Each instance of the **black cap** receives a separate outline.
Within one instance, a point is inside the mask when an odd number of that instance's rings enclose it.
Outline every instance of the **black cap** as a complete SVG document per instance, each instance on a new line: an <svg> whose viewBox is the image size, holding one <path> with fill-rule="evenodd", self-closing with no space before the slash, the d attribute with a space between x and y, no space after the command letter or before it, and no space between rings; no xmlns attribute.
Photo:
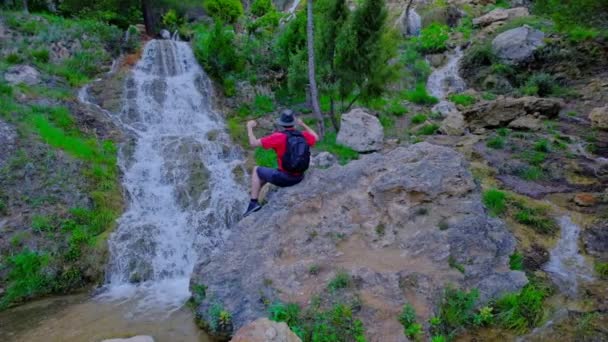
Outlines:
<svg viewBox="0 0 608 342"><path fill-rule="evenodd" d="M286 109L282 111L280 116L277 120L277 124L284 127L291 127L295 125L295 115L293 111L289 109Z"/></svg>

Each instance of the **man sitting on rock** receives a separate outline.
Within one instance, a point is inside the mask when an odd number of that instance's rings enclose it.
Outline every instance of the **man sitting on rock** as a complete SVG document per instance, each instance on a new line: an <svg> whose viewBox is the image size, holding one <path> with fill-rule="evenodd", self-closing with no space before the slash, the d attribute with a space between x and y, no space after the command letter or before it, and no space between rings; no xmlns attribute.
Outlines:
<svg viewBox="0 0 608 342"><path fill-rule="evenodd" d="M317 134L300 119L296 119L292 110L283 110L276 123L284 129L262 138L258 139L253 132L253 128L257 126L257 122L253 120L247 121L247 127L249 142L252 147L261 147L265 149L273 149L277 155L278 170L259 166L254 167L251 177L251 199L244 217L261 209L258 198L261 187L266 183L270 183L280 187L287 187L295 185L301 182L304 177L304 173L308 168L310 160L310 147L314 145L319 138ZM303 133L295 129L296 123L304 128Z"/></svg>

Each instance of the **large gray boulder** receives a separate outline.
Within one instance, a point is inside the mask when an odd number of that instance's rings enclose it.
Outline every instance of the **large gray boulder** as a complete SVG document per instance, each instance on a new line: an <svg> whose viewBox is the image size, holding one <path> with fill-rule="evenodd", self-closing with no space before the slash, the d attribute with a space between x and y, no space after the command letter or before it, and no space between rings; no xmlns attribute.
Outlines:
<svg viewBox="0 0 608 342"><path fill-rule="evenodd" d="M40 83L40 72L34 68L28 65L18 65L10 67L5 73L4 77L6 81L10 84L14 85L18 84L35 85Z"/></svg>
<svg viewBox="0 0 608 342"><path fill-rule="evenodd" d="M530 116L537 118L553 118L557 116L563 105L562 101L558 99L531 97L530 96L520 98L500 97L495 100L478 103L466 109L462 112L468 127L473 130L481 128L491 128L504 126L521 117Z"/></svg>
<svg viewBox="0 0 608 342"><path fill-rule="evenodd" d="M544 40L545 36L543 32L530 27L526 25L512 29L499 34L492 42L492 50L502 61L508 64L519 64L530 60L537 49L545 45Z"/></svg>
<svg viewBox="0 0 608 342"><path fill-rule="evenodd" d="M601 129L608 130L608 106L603 106L605 107L599 107L592 110L589 115L589 118L591 122L593 127L596 127Z"/></svg>
<svg viewBox="0 0 608 342"><path fill-rule="evenodd" d="M276 322L272 321L267 318L261 318L252 322L238 330L231 340L231 342L301 342L301 339L290 330L286 323L282 322Z"/></svg>
<svg viewBox="0 0 608 342"><path fill-rule="evenodd" d="M278 190L269 196L267 205L258 212L240 221L223 247L212 254L203 256L193 273L190 286L206 285L206 296L196 308L197 318L203 322L210 320L209 310L214 305L220 305L232 314L232 325L237 329L256 319L267 315L264 303L295 302L305 307L314 296L319 295L322 300L342 295L360 298L360 308L355 315L363 321L369 336L382 336L383 341L403 341L403 328L396 319L405 302L415 303L422 321L428 319L438 304L443 289L450 284L464 288L479 288L481 304L501 294L520 289L527 281L523 272L509 271L508 260L515 247L515 240L502 221L489 216L482 205L480 193L463 157L452 149L423 142L407 147L398 147L386 154L373 153L343 166L336 165L328 169L312 169L300 185ZM328 283L340 269L352 275L352 286L337 293L327 291ZM462 273L449 264L462 266Z"/></svg>
<svg viewBox="0 0 608 342"><path fill-rule="evenodd" d="M370 114L365 108L356 108L341 116L341 121L340 130L337 137L337 143L341 144L359 152L368 152L380 150L382 147L384 136L383 128L378 118Z"/></svg>
<svg viewBox="0 0 608 342"><path fill-rule="evenodd" d="M508 9L497 8L480 17L473 19L473 24L476 26L487 26L497 22L501 22L515 18L520 17L528 16L530 11L525 7L517 7Z"/></svg>

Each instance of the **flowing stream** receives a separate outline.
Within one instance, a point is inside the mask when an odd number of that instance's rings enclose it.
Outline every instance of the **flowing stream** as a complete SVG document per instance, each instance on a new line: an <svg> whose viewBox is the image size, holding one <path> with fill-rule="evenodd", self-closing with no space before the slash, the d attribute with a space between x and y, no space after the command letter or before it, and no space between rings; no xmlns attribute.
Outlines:
<svg viewBox="0 0 608 342"><path fill-rule="evenodd" d="M413 36L417 36L419 35L421 30L422 24L421 18L414 8L410 8L407 19L407 25L408 33Z"/></svg>
<svg viewBox="0 0 608 342"><path fill-rule="evenodd" d="M459 74L459 62L463 56L463 52L459 46L453 51L449 52L447 58L447 62L442 66L434 70L428 78L426 87L430 94L438 99L439 103L433 107L432 111L444 114L453 111L457 111L455 105L448 100L447 97L450 93L457 93L466 90L466 84Z"/></svg>
<svg viewBox="0 0 608 342"><path fill-rule="evenodd" d="M198 65L189 44L172 40L151 40L145 47L142 58L135 67L126 83L126 102L124 108L115 118L117 123L133 135L133 143L123 146L120 155L120 164L124 173L123 184L127 194L127 210L119 220L118 227L109 240L110 260L107 272L107 285L101 299L139 299L138 311L145 312L154 309L170 311L180 308L189 297L189 279L200 253L209 253L225 239L230 227L242 210L242 204L247 197L244 189L235 179L233 170L240 167L241 158L232 147L221 117L212 108L212 90L210 81Z"/></svg>

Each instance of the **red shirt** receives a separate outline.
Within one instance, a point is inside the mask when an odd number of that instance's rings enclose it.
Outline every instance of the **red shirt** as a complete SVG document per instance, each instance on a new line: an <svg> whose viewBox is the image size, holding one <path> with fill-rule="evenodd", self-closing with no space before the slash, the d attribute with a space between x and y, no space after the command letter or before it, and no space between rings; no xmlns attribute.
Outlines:
<svg viewBox="0 0 608 342"><path fill-rule="evenodd" d="M267 136L260 139L263 149L271 149L275 150L277 156L278 170L286 172L282 166L282 158L286 151L287 145L287 134L280 132L276 132L272 134ZM316 140L314 136L310 133L306 131L303 131L302 134L306 141L309 146L314 146Z"/></svg>

